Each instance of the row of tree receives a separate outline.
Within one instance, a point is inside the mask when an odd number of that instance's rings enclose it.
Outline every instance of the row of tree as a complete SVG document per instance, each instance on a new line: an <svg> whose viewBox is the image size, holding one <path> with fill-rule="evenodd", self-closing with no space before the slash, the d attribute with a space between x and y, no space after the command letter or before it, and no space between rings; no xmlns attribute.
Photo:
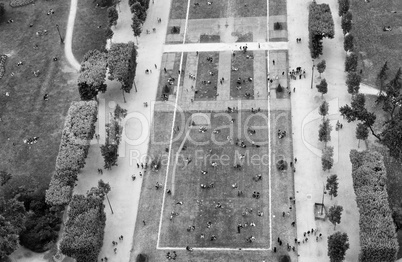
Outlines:
<svg viewBox="0 0 402 262"><path fill-rule="evenodd" d="M111 190L110 185L100 180L98 183L98 187L94 187L88 192L86 196L82 195L74 195L69 205L68 216L60 244L60 249L63 254L73 258L78 262L94 262L98 261L98 256L103 244L103 240L106 218L103 201L107 193Z"/></svg>
<svg viewBox="0 0 402 262"><path fill-rule="evenodd" d="M107 85L105 84L107 68L109 72L108 80L116 80L120 82L124 100L125 101L124 93L130 93L130 92L134 84L135 73L137 64L136 60L137 54L136 48L133 42L129 42L127 43L113 43L108 51L90 50L92 51L87 52L81 64L80 74L78 78L78 89L80 94L81 100L86 101L96 99L99 92L104 93L107 89Z"/></svg>
<svg viewBox="0 0 402 262"><path fill-rule="evenodd" d="M59 206L63 206L69 203L71 198L73 188L77 179L77 173L84 167L90 144L90 143L95 133L95 123L97 120L98 106L95 101L81 101L77 102L72 102L67 114L63 131L58 155L56 159L56 166L54 175L52 176L49 188L46 192L46 202L52 205Z"/></svg>
<svg viewBox="0 0 402 262"><path fill-rule="evenodd" d="M323 52L323 46L322 41L324 37L333 38L335 33L334 28L334 23L330 8L328 4L318 4L314 0L309 7L309 22L308 26L309 32L309 45L311 56L314 59L319 57Z"/></svg>
<svg viewBox="0 0 402 262"><path fill-rule="evenodd" d="M379 261L388 262L394 262L399 248L396 237L395 226L392 218L388 200L388 195L386 189L386 171L381 154L377 152L364 151L360 152L353 150L350 153L350 159L352 163L352 172L353 184L356 196L356 200L360 215L360 234L361 252L359 261L364 262L375 262Z"/></svg>

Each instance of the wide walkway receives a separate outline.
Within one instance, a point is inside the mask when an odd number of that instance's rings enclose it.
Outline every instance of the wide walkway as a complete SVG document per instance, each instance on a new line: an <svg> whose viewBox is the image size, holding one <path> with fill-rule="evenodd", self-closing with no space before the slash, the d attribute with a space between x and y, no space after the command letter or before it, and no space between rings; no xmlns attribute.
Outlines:
<svg viewBox="0 0 402 262"><path fill-rule="evenodd" d="M142 106L144 101L151 101L155 99L159 76L158 70L153 70L153 74L142 73L148 68L160 67L167 24L170 5L170 0L159 1L151 2L144 28L157 28L156 33L148 34L142 34L138 39L137 75L135 81L138 92L133 88L130 94L125 94L127 103L124 103L119 83L107 81L108 91L99 97L100 102L97 132L104 135L104 123L108 123L108 113L112 111L116 102L129 112L123 124L124 137L119 147L119 153L118 166L113 167L110 171L104 170L102 175L98 175L97 169L103 167L103 159L100 152L100 147L96 144L92 145L84 168L79 175L79 180L74 192L84 194L92 187L97 185L97 180L102 179L110 184L112 189L108 196L113 210L113 215L106 200L105 203L105 210L107 218L103 246L98 258L109 257L108 261L119 262L128 262L132 246L133 236L142 181L136 163L146 156L148 150L149 136L148 128L152 122L152 115L151 108ZM116 28L111 28L114 30L113 43L133 41L137 45L137 39L135 39L131 28L132 18L128 4L128 0L122 0L119 8L119 17ZM118 241L117 254L114 255L112 241ZM162 18L162 23L157 23L157 17ZM117 240L120 235L124 237L123 241ZM134 174L137 178L134 182L131 177Z"/></svg>
<svg viewBox="0 0 402 262"><path fill-rule="evenodd" d="M291 88L296 88L296 92L292 96L292 114L294 155L298 160L296 165L295 182L298 238L303 240L303 233L317 227L323 235L323 239L316 243L315 236L309 238L308 244L302 244L299 249L299 262L325 262L330 261L327 252L327 237L337 231L346 232L349 237L350 248L347 252L345 261L358 261L358 255L360 251L359 230L359 214L356 204L351 175L351 164L349 158L350 149L357 149L358 142L355 137L355 123L346 123L339 114L339 107L349 103L351 97L347 92L345 82L344 63L345 53L343 49L343 37L338 14L338 5L336 0L328 0L324 2L330 5L335 24L335 38L324 41L324 54L314 62L315 64L325 58L328 69L321 75L328 81L328 93L324 95L324 99L329 102L330 106L329 118L334 128L337 120L343 122L343 128L339 132L334 129L331 134L332 138L328 146L333 146L335 153L334 158L335 162L331 172L323 172L321 165L321 151L323 147L322 143L318 141L318 129L321 119L317 111L318 106L322 103L323 99L315 87L318 82L318 73L315 69L313 86L311 90L311 72L313 64L308 47L308 5L312 2L301 0L288 1L288 18L290 61L290 68L301 67L305 68L308 74L306 79L290 81ZM313 209L314 203L321 203L323 194L323 187L329 174L337 174L339 181L338 197L331 200L329 196L325 194L324 201L327 208L335 204L343 206L344 210L342 214L341 223L335 228L329 221L321 222L314 219L314 213ZM296 43L296 38L302 38L302 43ZM365 87L364 92L372 91Z"/></svg>

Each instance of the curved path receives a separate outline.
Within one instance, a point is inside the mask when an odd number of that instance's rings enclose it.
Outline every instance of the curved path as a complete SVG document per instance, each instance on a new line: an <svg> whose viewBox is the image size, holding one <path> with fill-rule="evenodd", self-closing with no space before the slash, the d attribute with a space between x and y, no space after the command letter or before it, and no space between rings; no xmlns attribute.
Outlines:
<svg viewBox="0 0 402 262"><path fill-rule="evenodd" d="M64 49L66 57L71 66L78 71L80 70L80 64L76 59L73 54L72 49L72 40L74 25L76 14L77 8L77 4L78 0L71 0L70 7L70 11L67 24L66 33L64 41L65 45L64 44Z"/></svg>

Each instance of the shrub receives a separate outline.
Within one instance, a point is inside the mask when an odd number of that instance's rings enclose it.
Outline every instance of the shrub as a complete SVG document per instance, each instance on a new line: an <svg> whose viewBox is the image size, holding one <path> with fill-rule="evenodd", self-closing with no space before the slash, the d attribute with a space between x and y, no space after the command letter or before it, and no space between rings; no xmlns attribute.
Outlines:
<svg viewBox="0 0 402 262"><path fill-rule="evenodd" d="M353 51L354 47L354 38L352 34L350 33L349 33L345 35L344 42L344 50L347 51Z"/></svg>
<svg viewBox="0 0 402 262"><path fill-rule="evenodd" d="M68 217L60 245L60 250L66 255L76 259L77 262L93 262L97 261L97 258L103 243L104 230L106 218L104 210L103 199L95 195L88 196L78 195L74 195L70 203L70 208L68 212Z"/></svg>
<svg viewBox="0 0 402 262"><path fill-rule="evenodd" d="M276 89L276 92L280 92L278 93L283 92L284 89L279 83Z"/></svg>
<svg viewBox="0 0 402 262"><path fill-rule="evenodd" d="M349 11L349 9L350 5L349 0L338 0L339 7L338 14L340 17L348 11Z"/></svg>
<svg viewBox="0 0 402 262"><path fill-rule="evenodd" d="M107 57L106 53L102 52L98 50L89 50L85 55L81 64L80 74L78 78L78 83L81 100L91 100L100 92L105 92L107 87L105 83L106 77L107 64L106 63Z"/></svg>
<svg viewBox="0 0 402 262"><path fill-rule="evenodd" d="M350 159L352 163L352 175L354 188L356 196L356 200L360 215L360 233L361 253L358 261L367 262L373 262L382 261L387 262L395 261L398 250L398 244L396 239L395 226L391 216L391 212L388 201L388 195L386 189L386 172L382 157L379 153L367 151L359 152L353 149L350 153Z"/></svg>
<svg viewBox="0 0 402 262"><path fill-rule="evenodd" d="M288 255L281 255L279 258L279 262L291 262L290 256Z"/></svg>
<svg viewBox="0 0 402 262"><path fill-rule="evenodd" d="M333 38L334 36L334 22L332 17L330 8L328 4L317 4L314 0L309 7L309 22L308 26L309 32L309 46L312 59L318 58L322 54L323 50L322 44L322 40L324 37Z"/></svg>
<svg viewBox="0 0 402 262"><path fill-rule="evenodd" d="M282 160L277 161L277 164L276 165L278 170L282 171L287 169L287 162L285 160L281 159Z"/></svg>
<svg viewBox="0 0 402 262"><path fill-rule="evenodd" d="M282 24L279 22L275 22L274 25L274 30L282 30L283 28Z"/></svg>
<svg viewBox="0 0 402 262"><path fill-rule="evenodd" d="M345 71L348 72L355 72L357 68L358 60L358 58L357 54L353 53L350 53L350 54L346 56L345 65Z"/></svg>
<svg viewBox="0 0 402 262"><path fill-rule="evenodd" d="M56 159L56 171L51 180L49 188L46 192L46 202L52 205L64 205L68 203L71 197L73 187L76 180L78 171L85 166L85 159L88 153L90 140L93 138L95 131L95 123L97 119L97 113L98 109L96 101L81 101L79 102L72 102L66 117L65 124L63 131L58 155Z"/></svg>
<svg viewBox="0 0 402 262"><path fill-rule="evenodd" d="M147 262L148 260L148 259L147 255L143 254L139 254L136 258L136 262Z"/></svg>

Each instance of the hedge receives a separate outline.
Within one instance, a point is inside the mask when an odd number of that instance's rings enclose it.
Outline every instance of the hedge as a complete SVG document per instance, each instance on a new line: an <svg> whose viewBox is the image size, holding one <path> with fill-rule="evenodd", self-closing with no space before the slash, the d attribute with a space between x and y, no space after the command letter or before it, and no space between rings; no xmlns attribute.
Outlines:
<svg viewBox="0 0 402 262"><path fill-rule="evenodd" d="M334 22L332 17L331 10L328 4L317 4L314 0L309 7L309 19L308 23L309 35L309 46L312 58L314 59L319 57L322 53L322 40L324 37L333 38L335 33L334 30Z"/></svg>
<svg viewBox="0 0 402 262"><path fill-rule="evenodd" d="M64 129L63 128L59 152L56 161L56 170L50 182L49 188L46 192L46 203L53 205L65 205L69 203L77 176L78 171L85 166L85 159L88 153L90 140L93 138L95 131L95 123L97 119L98 108L96 101L80 101L78 102L72 102L66 117Z"/></svg>
<svg viewBox="0 0 402 262"><path fill-rule="evenodd" d="M68 218L64 230L60 244L60 249L62 253L76 259L77 262L96 262L103 243L104 231L106 216L104 210L103 198L92 195L93 196L74 195L70 203L70 208L68 212Z"/></svg>
<svg viewBox="0 0 402 262"><path fill-rule="evenodd" d="M361 251L359 258L359 262L394 262L399 248L398 243L396 238L395 225L392 218L392 213L388 201L388 195L386 189L386 170L384 165L382 156L377 152L364 151L360 152L353 150L350 153L350 159L352 163L352 172L353 184L356 196L356 200L360 215L360 237Z"/></svg>

